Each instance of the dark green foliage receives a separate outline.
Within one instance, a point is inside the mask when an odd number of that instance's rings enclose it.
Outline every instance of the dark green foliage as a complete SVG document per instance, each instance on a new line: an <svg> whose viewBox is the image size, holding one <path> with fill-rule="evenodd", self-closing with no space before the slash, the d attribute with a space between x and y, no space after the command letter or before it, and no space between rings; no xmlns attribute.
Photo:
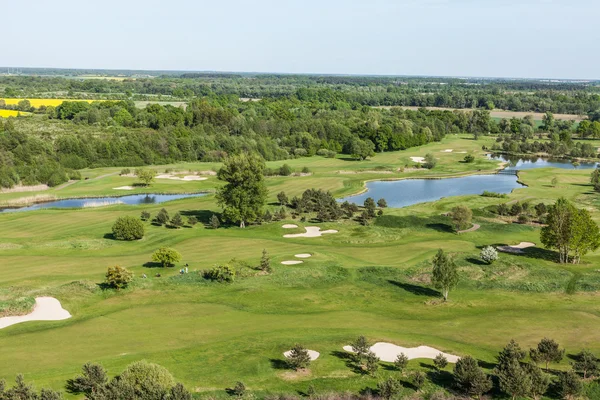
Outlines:
<svg viewBox="0 0 600 400"><path fill-rule="evenodd" d="M437 165L437 161L433 154L429 153L427 153L424 158L424 163L422 164L424 168L431 169L432 169Z"/></svg>
<svg viewBox="0 0 600 400"><path fill-rule="evenodd" d="M155 218L154 222L160 225L164 225L168 223L170 219L169 215L166 209L164 208L162 208L158 213L156 217Z"/></svg>
<svg viewBox="0 0 600 400"><path fill-rule="evenodd" d="M349 151L353 158L360 160L364 160L375 155L374 151L375 147L373 143L369 140L354 139L351 143Z"/></svg>
<svg viewBox="0 0 600 400"><path fill-rule="evenodd" d="M301 171L302 174L309 174L311 172L309 168L306 166L304 166Z"/></svg>
<svg viewBox="0 0 600 400"><path fill-rule="evenodd" d="M464 230L470 228L472 224L471 219L472 221L472 213L471 209L464 205L460 205L455 207L451 210L450 215L455 230L457 231Z"/></svg>
<svg viewBox="0 0 600 400"><path fill-rule="evenodd" d="M477 361L470 356L466 356L459 359L455 365L454 370L454 378L455 384L458 390L468 395L480 397L483 394L492 389L492 381L483 371L478 365Z"/></svg>
<svg viewBox="0 0 600 400"><path fill-rule="evenodd" d="M394 377L390 377L383 381L378 382L377 387L377 391L380 397L387 400L399 394L402 389L402 384L398 380L393 378Z"/></svg>
<svg viewBox="0 0 600 400"><path fill-rule="evenodd" d="M67 390L72 393L79 394L85 394L89 399L93 394L102 392L108 381L107 372L100 364L90 363L83 364L81 375L67 381Z"/></svg>
<svg viewBox="0 0 600 400"><path fill-rule="evenodd" d="M382 198L377 201L377 206L380 208L385 208L389 205L387 205L387 201L383 198Z"/></svg>
<svg viewBox="0 0 600 400"><path fill-rule="evenodd" d="M194 216L190 216L189 218L188 216L187 223L188 225L193 227L194 226L199 222L197 218Z"/></svg>
<svg viewBox="0 0 600 400"><path fill-rule="evenodd" d="M360 336L351 344L352 350L354 354L354 358L356 363L362 363L370 349L371 345L364 336Z"/></svg>
<svg viewBox="0 0 600 400"><path fill-rule="evenodd" d="M441 353L437 355L433 361L436 368L438 370L444 369L448 364L448 361L446 357Z"/></svg>
<svg viewBox="0 0 600 400"><path fill-rule="evenodd" d="M530 394L534 399L538 399L546 393L550 385L550 379L549 375L545 374L540 368L535 365L531 364L525 364L523 367L526 371L531 381Z"/></svg>
<svg viewBox="0 0 600 400"><path fill-rule="evenodd" d="M599 364L600 360L592 353L588 350L583 350L576 356L576 360L573 364L573 370L578 373L582 375L584 379L597 375L599 368Z"/></svg>
<svg viewBox="0 0 600 400"><path fill-rule="evenodd" d="M323 222L328 221L335 221L342 217L343 212L334 197L329 192L325 192L320 189L307 189L303 194L301 199L294 202L296 210L301 213L317 212L317 219Z"/></svg>
<svg viewBox="0 0 600 400"><path fill-rule="evenodd" d="M269 210L266 210L262 218L263 221L266 222L271 222L273 220L273 216L270 212Z"/></svg>
<svg viewBox="0 0 600 400"><path fill-rule="evenodd" d="M291 167L287 164L283 164L280 168L279 167L278 174L282 176L287 176L291 175L293 171L292 171Z"/></svg>
<svg viewBox="0 0 600 400"><path fill-rule="evenodd" d="M237 381L232 391L232 392L235 396L239 397L243 397L246 391L246 388L243 382Z"/></svg>
<svg viewBox="0 0 600 400"><path fill-rule="evenodd" d="M510 215L515 216L516 216L520 215L523 211L523 209L521 203L517 202L513 204L510 209Z"/></svg>
<svg viewBox="0 0 600 400"><path fill-rule="evenodd" d="M481 196L483 197L498 198L505 198L509 197L505 194L488 191L487 190L483 192ZM502 206L506 207L506 205L502 204ZM497 206L500 207L500 206L501 205ZM503 215L505 214L500 214Z"/></svg>
<svg viewBox="0 0 600 400"><path fill-rule="evenodd" d="M547 207L544 203L540 203L535 206L536 214L539 218L540 217L547 213Z"/></svg>
<svg viewBox="0 0 600 400"><path fill-rule="evenodd" d="M144 235L144 226L141 221L136 218L129 216L124 216L118 218L112 227L112 232L115 239L128 241L141 239Z"/></svg>
<svg viewBox="0 0 600 400"><path fill-rule="evenodd" d="M499 204L497 207L497 211L498 215L505 216L509 214L509 209L507 205L505 204Z"/></svg>
<svg viewBox="0 0 600 400"><path fill-rule="evenodd" d="M545 363L545 368L547 372L549 363L553 362L557 363L561 361L564 355L564 349L560 349L558 343L551 339L543 338L538 344L536 348L530 349L530 356L533 361L537 363Z"/></svg>
<svg viewBox="0 0 600 400"><path fill-rule="evenodd" d="M140 217L142 221L146 221L150 220L151 216L151 214L147 211L142 211L141 213L141 217Z"/></svg>
<svg viewBox="0 0 600 400"><path fill-rule="evenodd" d="M308 368L310 364L311 360L310 356L306 348L299 344L295 344L286 358L287 363L289 368L296 370Z"/></svg>
<svg viewBox="0 0 600 400"><path fill-rule="evenodd" d="M369 218L373 218L375 217L375 213L376 205L374 199L370 197L369 197L364 201L364 205L365 211L366 211Z"/></svg>
<svg viewBox="0 0 600 400"><path fill-rule="evenodd" d="M261 257L259 269L267 273L271 273L272 269L270 263L270 258L266 250L267 249L263 249L262 255Z"/></svg>
<svg viewBox="0 0 600 400"><path fill-rule="evenodd" d="M467 163L473 163L475 161L475 157L473 155L469 154L464 157L464 162Z"/></svg>
<svg viewBox="0 0 600 400"><path fill-rule="evenodd" d="M365 362L363 367L364 371L368 373L369 375L373 375L378 371L380 359L371 351L368 351L365 357Z"/></svg>
<svg viewBox="0 0 600 400"><path fill-rule="evenodd" d="M236 272L234 268L226 264L221 265L216 265L212 268L203 272L203 277L206 279L218 282L232 282L235 280Z"/></svg>
<svg viewBox="0 0 600 400"><path fill-rule="evenodd" d="M412 375L412 382L414 386L418 389L421 389L424 384L426 380L426 378L425 374L421 371L415 371Z"/></svg>
<svg viewBox="0 0 600 400"><path fill-rule="evenodd" d="M0 399L5 400L62 400L62 394L49 389L42 389L39 395L36 392L33 386L25 382L23 375L19 374L15 380L15 384L12 388L5 389L5 385L4 381L0 381Z"/></svg>
<svg viewBox="0 0 600 400"><path fill-rule="evenodd" d="M287 205L289 201L287 195L285 194L286 193L282 191L277 194L277 199L280 204L281 205L283 206Z"/></svg>
<svg viewBox="0 0 600 400"><path fill-rule="evenodd" d="M404 353L400 353L397 357L394 362L394 366L397 370L401 372L407 367L408 363L408 358Z"/></svg>
<svg viewBox="0 0 600 400"><path fill-rule="evenodd" d="M557 384L557 390L561 397L565 399L573 399L578 397L582 393L583 389L583 385L580 379L575 372L571 371L566 372L562 372L559 377Z"/></svg>
<svg viewBox="0 0 600 400"><path fill-rule="evenodd" d="M171 218L170 225L171 226L175 228L179 228L183 226L184 224L184 222L180 213L177 213Z"/></svg>

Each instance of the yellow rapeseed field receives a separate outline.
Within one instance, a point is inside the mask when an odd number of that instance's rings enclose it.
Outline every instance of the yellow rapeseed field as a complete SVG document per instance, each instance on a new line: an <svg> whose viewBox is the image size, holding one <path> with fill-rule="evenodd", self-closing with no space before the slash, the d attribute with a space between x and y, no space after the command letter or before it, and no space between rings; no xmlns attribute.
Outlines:
<svg viewBox="0 0 600 400"><path fill-rule="evenodd" d="M26 112L21 112L13 110L8 110L0 109L0 117L2 117L7 118L12 116L15 117L19 115L23 116L31 114Z"/></svg>
<svg viewBox="0 0 600 400"><path fill-rule="evenodd" d="M59 106L62 102L67 101L86 101L90 103L95 100L68 99L26 99L30 101L31 106L38 108L38 107L43 106ZM4 100L7 105L15 105L25 99L19 98L6 98L4 99L0 98L0 101Z"/></svg>

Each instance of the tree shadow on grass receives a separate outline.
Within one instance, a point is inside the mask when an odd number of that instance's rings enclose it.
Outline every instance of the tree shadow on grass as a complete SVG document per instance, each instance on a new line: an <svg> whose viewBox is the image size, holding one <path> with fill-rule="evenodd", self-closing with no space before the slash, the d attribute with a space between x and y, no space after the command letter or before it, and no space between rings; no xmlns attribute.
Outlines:
<svg viewBox="0 0 600 400"><path fill-rule="evenodd" d="M559 259L557 253L551 250L536 247L525 248L521 255L530 258L538 259L542 259L548 261L555 262Z"/></svg>
<svg viewBox="0 0 600 400"><path fill-rule="evenodd" d="M114 241L118 240L115 238L113 233L106 233L106 234L102 236L104 237L102 238L110 240L116 240Z"/></svg>
<svg viewBox="0 0 600 400"><path fill-rule="evenodd" d="M358 367L354 361L354 359L353 354L349 353L345 351L339 351L335 350L330 353L331 355L340 359L344 361L345 365L354 372L361 375L365 373L365 371Z"/></svg>
<svg viewBox="0 0 600 400"><path fill-rule="evenodd" d="M470 257L466 259L466 261L472 264L478 265L480 266L484 266L488 265L488 264L479 259L472 257Z"/></svg>
<svg viewBox="0 0 600 400"><path fill-rule="evenodd" d="M484 360L478 359L477 361L479 366L485 369L493 369L498 365L495 363L489 362Z"/></svg>
<svg viewBox="0 0 600 400"><path fill-rule="evenodd" d="M289 369L288 363L284 360L280 359L273 358L269 359L269 360L273 369L281 370L285 370Z"/></svg>
<svg viewBox="0 0 600 400"><path fill-rule="evenodd" d="M393 280L388 280L389 283L411 293L418 296L423 296L434 297L438 298L441 297L441 293L437 291L430 288L420 286Z"/></svg>
<svg viewBox="0 0 600 400"><path fill-rule="evenodd" d="M148 268L162 268L162 264L157 262L147 262L143 264L143 267Z"/></svg>
<svg viewBox="0 0 600 400"><path fill-rule="evenodd" d="M450 233L455 233L454 229L449 225L448 224L440 223L432 223L424 225L428 228L435 230L439 232Z"/></svg>
<svg viewBox="0 0 600 400"><path fill-rule="evenodd" d="M429 381L439 386L447 388L451 388L454 383L454 378L452 373L444 370L438 371L434 369L433 370L427 371L426 375Z"/></svg>

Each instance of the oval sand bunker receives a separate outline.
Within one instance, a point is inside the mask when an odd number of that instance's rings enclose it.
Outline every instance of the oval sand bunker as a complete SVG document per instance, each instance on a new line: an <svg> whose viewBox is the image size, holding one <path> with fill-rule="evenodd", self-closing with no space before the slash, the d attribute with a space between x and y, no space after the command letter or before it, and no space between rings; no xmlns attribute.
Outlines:
<svg viewBox="0 0 600 400"><path fill-rule="evenodd" d="M35 305L33 311L29 314L22 316L12 316L0 318L0 329L23 322L34 321L56 321L71 318L70 314L67 310L63 309L60 303L57 299L50 297L39 297L35 299Z"/></svg>
<svg viewBox="0 0 600 400"><path fill-rule="evenodd" d="M294 260L292 261L285 261L281 262L281 264L286 265L293 265L302 264L303 262L304 261Z"/></svg>
<svg viewBox="0 0 600 400"><path fill-rule="evenodd" d="M310 227L305 227L306 231L306 233L296 234L287 234L282 237L286 238L290 238L307 237L307 238L318 237L322 236L324 234L329 234L338 233L338 231L336 230L331 230L321 231L321 228L312 226Z"/></svg>
<svg viewBox="0 0 600 400"><path fill-rule="evenodd" d="M298 228L298 226L294 224L284 224L282 227L282 228L287 229L291 229Z"/></svg>
<svg viewBox="0 0 600 400"><path fill-rule="evenodd" d="M529 242L522 242L517 245L511 246L499 246L496 248L500 251L510 253L519 254L524 253L523 250L524 249L531 247L535 247L535 243Z"/></svg>
<svg viewBox="0 0 600 400"><path fill-rule="evenodd" d="M312 361L313 361L319 358L320 354L319 352L312 350L307 350L308 353L311 360ZM283 353L286 358L289 358L291 354L291 350Z"/></svg>
<svg viewBox="0 0 600 400"><path fill-rule="evenodd" d="M304 253L300 254L296 254L295 257L298 258L308 258L312 257L312 254Z"/></svg>
<svg viewBox="0 0 600 400"><path fill-rule="evenodd" d="M406 355L410 361L410 359L424 358L433 359L439 354L443 354L449 362L456 363L460 357L450 354L444 353L434 348L426 346L420 346L412 348L406 348L389 343L378 342L369 348L377 357L386 362L394 362L398 356L402 353ZM352 346L343 346L344 351L352 352Z"/></svg>

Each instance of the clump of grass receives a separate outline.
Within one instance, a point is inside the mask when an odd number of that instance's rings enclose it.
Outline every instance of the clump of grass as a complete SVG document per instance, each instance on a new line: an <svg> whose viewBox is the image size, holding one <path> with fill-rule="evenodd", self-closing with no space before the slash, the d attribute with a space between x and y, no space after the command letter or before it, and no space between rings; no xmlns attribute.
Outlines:
<svg viewBox="0 0 600 400"><path fill-rule="evenodd" d="M0 300L0 317L12 316L19 315L24 315L29 313L32 311L35 304L35 297L27 296L12 299L6 300Z"/></svg>
<svg viewBox="0 0 600 400"><path fill-rule="evenodd" d="M484 191L481 195L482 197L501 198L507 198L508 196L509 195L495 192L488 191Z"/></svg>

